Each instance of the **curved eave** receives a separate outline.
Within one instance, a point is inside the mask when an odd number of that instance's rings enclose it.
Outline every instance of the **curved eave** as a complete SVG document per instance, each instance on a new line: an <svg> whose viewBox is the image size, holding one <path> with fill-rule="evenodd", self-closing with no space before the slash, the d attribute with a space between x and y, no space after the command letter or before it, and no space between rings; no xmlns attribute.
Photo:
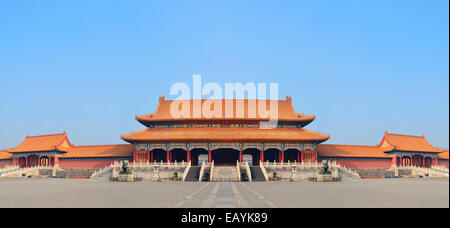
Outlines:
<svg viewBox="0 0 450 228"><path fill-rule="evenodd" d="M193 128L191 129L148 129L128 134L121 135L121 139L130 143L143 143L184 142L267 142L290 143L308 142L311 143L321 143L329 139L329 135L319 133L303 129L266 129L244 128Z"/></svg>
<svg viewBox="0 0 450 228"><path fill-rule="evenodd" d="M201 118L189 118L173 119L156 118L148 117L148 115L136 115L135 119L142 124L147 127L154 123L169 122L179 123L182 122L203 122L210 121L208 122L215 121L219 122L223 121L250 122L254 122L269 121L269 119L265 119L239 118L213 118L209 119ZM285 122L298 123L303 127L307 126L309 124L315 120L315 116L311 115L305 115L301 117L294 119L278 119L279 122Z"/></svg>
<svg viewBox="0 0 450 228"><path fill-rule="evenodd" d="M391 149L383 149L383 152L388 154L391 153L397 152L412 153L421 153L438 154L442 152L437 150L435 151L416 150L403 150L395 148Z"/></svg>
<svg viewBox="0 0 450 228"><path fill-rule="evenodd" d="M69 151L69 148L63 148L58 146L54 146L56 147L43 149L37 150L17 150L11 149L12 150L7 150L4 152L13 153L31 153L48 152L58 152L65 153Z"/></svg>

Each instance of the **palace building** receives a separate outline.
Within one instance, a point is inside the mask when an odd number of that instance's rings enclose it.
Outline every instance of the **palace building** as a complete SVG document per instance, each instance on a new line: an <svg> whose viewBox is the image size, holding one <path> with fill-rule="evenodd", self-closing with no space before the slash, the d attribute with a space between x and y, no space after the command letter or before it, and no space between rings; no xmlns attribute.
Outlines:
<svg viewBox="0 0 450 228"><path fill-rule="evenodd" d="M278 111L278 124L273 128L261 128L260 123L270 119L251 110L262 105L269 108L270 100L222 100L214 105L216 115L206 116L201 112L197 116L193 114L200 106L210 101L204 100L193 100L188 102L190 115L186 117L173 118L170 109L179 106L172 101L160 96L158 108L151 114L136 116L136 120L146 127L146 129L120 136L129 144L109 145L77 146L72 144L65 132L60 134L36 136L26 136L22 143L16 147L0 151L0 167L17 164L21 167L48 166L97 168L107 166L115 161L128 160L139 162L191 162L192 166L198 166L202 159L224 166L230 165L247 160L254 165L258 165L261 161L280 162L314 162L324 160L335 161L347 167L368 168L390 167L393 165L429 167L433 165L449 165L449 152L431 145L424 136L414 136L385 133L380 143L373 146L324 144L331 136L305 129L316 117L312 115L298 114L293 107L291 97L277 101Z"/></svg>

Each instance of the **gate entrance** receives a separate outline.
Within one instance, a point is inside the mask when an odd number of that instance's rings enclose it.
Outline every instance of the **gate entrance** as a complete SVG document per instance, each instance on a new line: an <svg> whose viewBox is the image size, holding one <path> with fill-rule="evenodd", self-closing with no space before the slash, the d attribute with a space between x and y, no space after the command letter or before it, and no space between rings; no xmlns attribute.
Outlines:
<svg viewBox="0 0 450 228"><path fill-rule="evenodd" d="M214 165L221 166L235 166L237 161L239 161L239 151L234 149L228 148L220 148L222 149L217 149L212 151L212 160L214 161Z"/></svg>

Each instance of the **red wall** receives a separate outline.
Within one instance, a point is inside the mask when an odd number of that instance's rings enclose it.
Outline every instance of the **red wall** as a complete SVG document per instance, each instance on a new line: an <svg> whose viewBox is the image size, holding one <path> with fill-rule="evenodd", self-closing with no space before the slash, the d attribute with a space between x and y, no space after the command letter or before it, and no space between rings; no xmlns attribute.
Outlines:
<svg viewBox="0 0 450 228"><path fill-rule="evenodd" d="M60 159L59 162L61 168L74 168L78 167L83 168L103 168L106 166L108 166L115 161L119 161L119 159L101 160L68 160Z"/></svg>
<svg viewBox="0 0 450 228"><path fill-rule="evenodd" d="M341 165L346 167L363 168L369 167L367 168L374 167L372 168L381 167L385 167L387 168L392 166L392 161L390 160L347 160L331 159L328 161L336 161ZM322 160L321 158L320 162Z"/></svg>
<svg viewBox="0 0 450 228"><path fill-rule="evenodd" d="M439 160L439 165L444 165L448 167L449 167L449 161L447 160L448 161Z"/></svg>
<svg viewBox="0 0 450 228"><path fill-rule="evenodd" d="M5 167L7 165L12 166L13 165L13 161L11 160L8 160L4 161L0 161L0 168L3 167Z"/></svg>

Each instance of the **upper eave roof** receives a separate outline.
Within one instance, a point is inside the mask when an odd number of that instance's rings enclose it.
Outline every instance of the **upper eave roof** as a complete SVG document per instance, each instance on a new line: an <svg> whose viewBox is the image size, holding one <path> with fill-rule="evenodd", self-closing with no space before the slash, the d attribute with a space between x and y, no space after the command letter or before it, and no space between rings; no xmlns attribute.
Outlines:
<svg viewBox="0 0 450 228"><path fill-rule="evenodd" d="M154 114L138 115L137 114L136 119L143 124L147 126L153 122L183 121L218 120L238 120L261 121L265 121L269 120L264 114L257 111L261 102L265 103L266 107L270 107L271 100L241 100L237 99L231 100L186 100L182 101L176 100L167 100L163 97L160 97L158 106ZM278 120L281 121L298 122L305 126L310 123L315 119L314 115L297 114L292 105L292 98L288 96L286 100L271 101L278 105ZM205 105L209 105L214 102L218 102L222 106L221 115L211 118L207 117L206 118L202 111L199 116L194 116L194 108L201 111L201 108L207 102L212 102ZM174 107L183 103L184 102L188 102L190 114L188 117L174 118L171 112L171 106L174 105ZM253 116L249 116L249 107L255 107L250 110L255 110ZM238 115L237 112L238 107L243 107L243 112ZM227 109L228 104L232 104L233 110ZM197 106L198 103L202 106Z"/></svg>

